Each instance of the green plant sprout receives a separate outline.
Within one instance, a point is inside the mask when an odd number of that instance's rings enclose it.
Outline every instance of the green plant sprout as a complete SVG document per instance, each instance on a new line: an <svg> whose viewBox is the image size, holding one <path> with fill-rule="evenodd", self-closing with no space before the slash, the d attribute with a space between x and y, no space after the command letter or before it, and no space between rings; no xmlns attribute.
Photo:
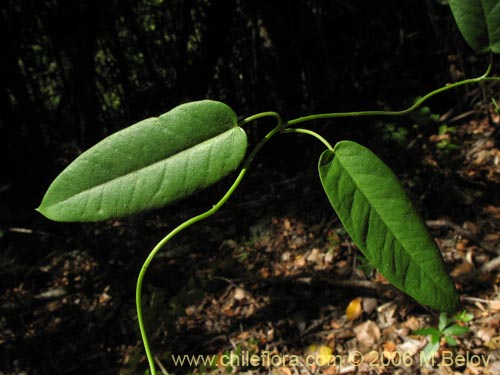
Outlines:
<svg viewBox="0 0 500 375"><path fill-rule="evenodd" d="M215 214L227 201L240 184L260 150L276 135L296 133L316 138L325 148L319 159L318 168L320 180L329 200L345 229L371 265L376 268L395 286L422 304L443 312L454 312L460 308L460 299L452 280L445 270L441 253L393 172L374 154L362 145L345 140L333 145L314 131L295 126L314 120L369 116L401 116L410 114L436 95L464 85L500 80L500 77L490 77L494 53L500 53L500 8L497 0L450 0L449 4L459 28L468 44L480 53L489 53L490 61L486 72L481 76L452 83L423 95L411 107L398 111L384 111L380 110L316 114L285 121L275 112L264 112L246 118L238 123L236 113L224 103L206 100L183 104L158 117L144 120L109 136L80 155L52 182L37 210L49 219L65 222L91 222L123 217L159 208L184 198L221 180L243 164L233 183L219 201L209 209L179 225L158 242L147 257L139 272L136 288L136 305L139 326L151 374L156 375L155 363L148 340L142 309L142 286L148 268L155 255L176 235L190 226ZM247 137L242 127L264 117L273 117L277 124L255 147L247 156ZM438 332L446 338L457 333L447 320ZM436 332L430 334L435 345Z"/></svg>
<svg viewBox="0 0 500 375"><path fill-rule="evenodd" d="M356 255L356 261L358 262L357 267L359 269L364 273L366 277L370 277L375 269L375 268L363 255L359 254L360 255Z"/></svg>
<svg viewBox="0 0 500 375"><path fill-rule="evenodd" d="M493 97L491 100L493 105L494 105L495 110L498 115L500 116L500 108L497 103L497 102Z"/></svg>
<svg viewBox="0 0 500 375"><path fill-rule="evenodd" d="M454 347L458 345L458 344L454 336L462 336L470 331L469 327L462 325L474 319L472 315L466 312L468 311L464 310L450 318L443 311L439 316L438 328L429 327L416 330L412 332L415 335L428 336L428 342L422 351L426 358L432 358L438 351L441 345L442 338L449 346Z"/></svg>
<svg viewBox="0 0 500 375"><path fill-rule="evenodd" d="M455 133L456 130L455 127L451 127L445 124L438 126L438 135L440 136L444 136L436 145L437 148L442 151L446 154L448 154L460 148L460 146L451 142L450 137L450 135Z"/></svg>

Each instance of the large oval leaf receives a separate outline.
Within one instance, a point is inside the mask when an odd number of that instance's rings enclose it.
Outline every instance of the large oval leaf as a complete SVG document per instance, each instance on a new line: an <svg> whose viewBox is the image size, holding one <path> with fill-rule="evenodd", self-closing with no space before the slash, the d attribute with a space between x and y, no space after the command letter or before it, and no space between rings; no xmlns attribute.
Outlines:
<svg viewBox="0 0 500 375"><path fill-rule="evenodd" d="M449 0L450 7L459 29L467 42L472 48L480 52L487 52L500 53L500 0Z"/></svg>
<svg viewBox="0 0 500 375"><path fill-rule="evenodd" d="M446 311L454 311L459 305L458 295L450 278L446 272L440 252L394 174L379 158L366 148L354 142L342 141L335 146L334 151L328 150L322 154L319 163L319 172L323 187L332 205L350 236L369 261L394 285L414 298L421 303L436 309Z"/></svg>
<svg viewBox="0 0 500 375"><path fill-rule="evenodd" d="M58 221L96 221L125 216L160 207L187 196L218 181L236 168L242 160L246 152L247 140L245 132L238 126L235 113L226 105L220 102L205 100L181 105L157 118L150 118L133 125L109 136L79 156L54 180L46 193L38 210L48 218Z"/></svg>

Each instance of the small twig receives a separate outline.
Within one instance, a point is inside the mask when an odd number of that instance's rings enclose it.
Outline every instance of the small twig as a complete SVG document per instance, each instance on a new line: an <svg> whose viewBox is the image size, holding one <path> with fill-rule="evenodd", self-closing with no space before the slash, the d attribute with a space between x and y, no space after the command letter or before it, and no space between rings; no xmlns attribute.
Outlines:
<svg viewBox="0 0 500 375"><path fill-rule="evenodd" d="M491 272L499 268L500 268L500 256L499 256L495 258L482 266L480 269L481 272Z"/></svg>
<svg viewBox="0 0 500 375"><path fill-rule="evenodd" d="M10 227L9 229L8 227L8 231L14 233L31 234L33 234L33 229L27 228Z"/></svg>
<svg viewBox="0 0 500 375"><path fill-rule="evenodd" d="M443 116L439 119L441 123L442 122L446 121L446 123L450 123L458 121L463 119L467 117L476 113L478 111L472 110L471 111L465 112L458 115L450 119L447 119Z"/></svg>
<svg viewBox="0 0 500 375"><path fill-rule="evenodd" d="M383 284L374 282L367 280L346 280L332 279L328 277L319 277L309 274L300 273L276 279L263 279L252 277L245 278L246 281L259 284L265 283L267 285L271 284L278 285L286 284L292 281L309 285L314 284L318 284L334 286L339 288L360 289L358 288L372 290L379 293L389 290L396 290L396 288L390 284ZM214 278L223 280L238 288L244 289L239 286L233 281L216 275ZM241 279L236 279L237 281L241 281Z"/></svg>
<svg viewBox="0 0 500 375"><path fill-rule="evenodd" d="M343 288L358 289L356 288L369 289L378 292L395 289L392 285L388 284L382 284L374 282L367 280L346 280L332 279L328 277L315 277L310 275L298 274L276 280L268 280L265 282L284 283L291 281L298 281L307 284L313 284L320 283L334 286Z"/></svg>
<svg viewBox="0 0 500 375"><path fill-rule="evenodd" d="M479 268L465 274L459 276L455 280L462 283L466 282L470 282L474 280L479 280L479 276L492 272L495 270L500 268L500 256L499 256L488 262Z"/></svg>
<svg viewBox="0 0 500 375"><path fill-rule="evenodd" d="M237 288L244 289L241 287L233 281L232 280L225 277L215 275L211 278L224 281L229 284L235 288Z"/></svg>
<svg viewBox="0 0 500 375"><path fill-rule="evenodd" d="M166 369L162 364L157 356L154 357L154 358L163 375L169 375L168 371Z"/></svg>
<svg viewBox="0 0 500 375"><path fill-rule="evenodd" d="M309 375L314 375L314 373L309 369L301 358L299 358L299 361L302 367L307 371Z"/></svg>
<svg viewBox="0 0 500 375"><path fill-rule="evenodd" d="M388 284L383 284L370 281L366 280L333 280L326 278L322 278L317 280L322 282L320 283L326 283L335 286L345 288L358 289L356 288L368 289L373 290L377 292L382 292L388 290L393 290L395 289L392 285Z"/></svg>
<svg viewBox="0 0 500 375"><path fill-rule="evenodd" d="M17 303L11 302L7 302L1 305L0 306L0 311L10 311L14 312L20 310L28 310L33 309L44 304L55 300L59 300L68 295L68 291L63 288L55 288L34 296L32 299L20 301Z"/></svg>
<svg viewBox="0 0 500 375"><path fill-rule="evenodd" d="M462 299L467 301L474 302L484 303L487 304L496 303L499 301L495 301L489 300L473 297L463 296Z"/></svg>
<svg viewBox="0 0 500 375"><path fill-rule="evenodd" d="M328 320L336 316L337 312L335 312L325 316L322 318L315 321L305 329L304 330L301 334L300 336L305 336L314 330L319 327L323 324Z"/></svg>
<svg viewBox="0 0 500 375"><path fill-rule="evenodd" d="M338 374L344 374L351 373L357 370L355 365L347 365L349 366L343 367L339 370Z"/></svg>
<svg viewBox="0 0 500 375"><path fill-rule="evenodd" d="M211 278L221 280L226 282L235 288L240 289L244 291L248 297L249 300L257 307L261 306L260 305L258 301L253 297L252 293L243 287L237 284L233 281L227 278L220 276L214 276Z"/></svg>
<svg viewBox="0 0 500 375"><path fill-rule="evenodd" d="M500 255L500 249L492 246L479 239L475 234L468 230L463 228L460 226L448 220L441 219L439 220L430 220L426 221L427 226L432 227L447 227L452 229L459 233L462 236L471 241L480 247L488 252L498 255Z"/></svg>

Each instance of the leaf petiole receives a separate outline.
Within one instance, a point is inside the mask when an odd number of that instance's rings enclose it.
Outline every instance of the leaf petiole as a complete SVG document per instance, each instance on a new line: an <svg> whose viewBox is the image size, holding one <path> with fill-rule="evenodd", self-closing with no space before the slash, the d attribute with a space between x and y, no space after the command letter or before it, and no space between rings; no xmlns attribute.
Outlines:
<svg viewBox="0 0 500 375"><path fill-rule="evenodd" d="M256 114L246 118L241 122L238 124L240 127L248 123L264 117L275 117L277 120L277 126L279 129L283 129L283 123L280 115L276 112L270 111L266 111L268 112L264 112Z"/></svg>
<svg viewBox="0 0 500 375"><path fill-rule="evenodd" d="M333 148L329 142L323 137L317 133L313 131L307 129L297 128L288 128L281 132L284 133L298 133L307 134L312 136L316 138L324 144L328 149L333 151Z"/></svg>

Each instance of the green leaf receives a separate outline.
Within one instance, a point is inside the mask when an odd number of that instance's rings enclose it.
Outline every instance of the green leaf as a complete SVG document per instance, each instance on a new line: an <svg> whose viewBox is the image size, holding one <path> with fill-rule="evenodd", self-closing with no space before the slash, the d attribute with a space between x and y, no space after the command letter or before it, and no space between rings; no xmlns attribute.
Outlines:
<svg viewBox="0 0 500 375"><path fill-rule="evenodd" d="M457 321L463 322L466 323L471 321L474 317L474 316L466 311L465 309L460 312L454 315L453 319Z"/></svg>
<svg viewBox="0 0 500 375"><path fill-rule="evenodd" d="M366 148L354 142L344 141L337 143L334 149L325 151L321 156L319 163L319 172L323 187L333 207L350 236L369 261L394 285L423 304L442 311L455 311L459 305L459 298L452 281L444 269L444 264L439 250L394 174L379 158Z"/></svg>
<svg viewBox="0 0 500 375"><path fill-rule="evenodd" d="M444 336L445 341L449 344L447 345L453 346L457 346L458 344L457 342L453 337L449 336Z"/></svg>
<svg viewBox="0 0 500 375"><path fill-rule="evenodd" d="M500 2L497 0L448 0L454 17L459 29L467 42L471 47L479 52L487 52L500 53Z"/></svg>
<svg viewBox="0 0 500 375"><path fill-rule="evenodd" d="M439 337L437 341L433 341L433 340L426 345L423 350L423 358L433 358L435 354L436 354L440 347Z"/></svg>
<svg viewBox="0 0 500 375"><path fill-rule="evenodd" d="M190 195L220 180L238 167L246 152L247 140L245 132L238 126L235 113L224 103L206 100L181 105L157 118L149 118L109 136L76 158L53 182L46 193L38 210L50 219L58 221L97 221L121 217L161 207Z"/></svg>
<svg viewBox="0 0 500 375"><path fill-rule="evenodd" d="M439 320L438 327L439 331L443 331L446 327L448 325L448 321L447 314L443 312L439 315Z"/></svg>
<svg viewBox="0 0 500 375"><path fill-rule="evenodd" d="M439 338L441 332L435 328L431 327L427 327L427 328L418 329L412 332L413 335L419 335L426 336L428 335L433 337L437 337Z"/></svg>
<svg viewBox="0 0 500 375"><path fill-rule="evenodd" d="M463 326L461 326L457 324L454 324L444 330L443 333L446 335L462 335L469 332L470 331L469 327Z"/></svg>

